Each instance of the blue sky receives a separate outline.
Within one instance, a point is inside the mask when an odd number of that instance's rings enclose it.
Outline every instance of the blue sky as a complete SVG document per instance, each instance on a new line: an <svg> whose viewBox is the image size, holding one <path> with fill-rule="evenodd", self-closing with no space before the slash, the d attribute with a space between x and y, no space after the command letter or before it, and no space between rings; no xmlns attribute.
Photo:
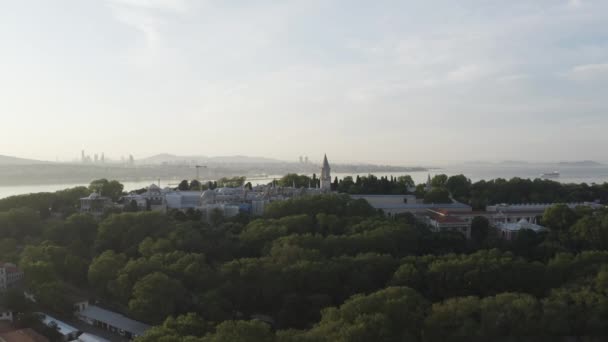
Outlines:
<svg viewBox="0 0 608 342"><path fill-rule="evenodd" d="M465 160L607 160L602 147L608 143L608 2L603 0L502 1L486 0L440 1L339 1L335 0L275 1L139 0L6 0L0 6L0 125L0 153L40 159L75 159L82 148L117 158L132 153L138 158L158 153L221 155L237 154L265 156L293 160L304 154L319 160L325 151L333 160L402 164L423 164Z"/></svg>

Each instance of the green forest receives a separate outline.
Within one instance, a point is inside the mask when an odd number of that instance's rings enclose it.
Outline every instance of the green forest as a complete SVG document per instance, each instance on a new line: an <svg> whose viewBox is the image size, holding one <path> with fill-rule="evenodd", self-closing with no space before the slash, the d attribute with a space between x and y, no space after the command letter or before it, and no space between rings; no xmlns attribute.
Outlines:
<svg viewBox="0 0 608 342"><path fill-rule="evenodd" d="M437 341L460 340L465 336L493 339L509 336L565 337L601 336L608 334L608 210L593 211L556 204L541 219L550 231L541 235L527 230L512 241L500 240L492 230L482 226L471 241L456 233L432 233L409 214L387 219L364 201L337 194L304 197L269 204L264 217L253 218L242 215L228 220L220 216L206 223L195 215L153 212L110 213L100 220L77 212L78 199L101 185L122 191L110 182L48 194L25 195L0 200L0 260L16 262L25 272L25 286L37 297L39 307L59 315L71 315L73 293L83 293L109 308L155 326L138 342L278 341ZM554 198L603 199L606 186L558 185L544 182L515 180L472 183L433 179L467 202L477 198L487 203L518 195L520 204L546 192L545 187L555 186ZM12 291L3 296L1 304L23 313L21 325L33 324L26 312L34 310Z"/></svg>

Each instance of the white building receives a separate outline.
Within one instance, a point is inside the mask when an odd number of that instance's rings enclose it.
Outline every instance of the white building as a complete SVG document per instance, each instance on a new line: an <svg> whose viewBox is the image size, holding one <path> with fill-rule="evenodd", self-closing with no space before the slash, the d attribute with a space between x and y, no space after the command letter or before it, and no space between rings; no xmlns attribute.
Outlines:
<svg viewBox="0 0 608 342"><path fill-rule="evenodd" d="M113 312L94 305L88 305L76 313L77 318L89 324L103 329L127 338L132 339L142 335L151 328L149 325L136 321L118 313Z"/></svg>
<svg viewBox="0 0 608 342"><path fill-rule="evenodd" d="M6 321L13 322L13 313L11 310L1 307L0 308L0 321Z"/></svg>
<svg viewBox="0 0 608 342"><path fill-rule="evenodd" d="M51 316L44 313L39 313L42 323L52 328L56 329L59 334L60 334L63 341L72 341L78 338L81 332L76 328L70 325Z"/></svg>
<svg viewBox="0 0 608 342"><path fill-rule="evenodd" d="M207 218L216 210L221 211L224 217L233 217L242 212L249 213L254 216L259 216L263 215L266 205L274 201L280 201L296 197L326 193L331 191L331 173L329 163L325 155L321 171L321 188L309 188L279 187L273 183L266 185L257 185L250 189L243 186L235 188L224 187L202 191L182 191L169 188L161 189L157 184L152 184L142 193L133 192L122 197L119 202L124 210L134 206L140 211L150 210L165 212L172 209L185 211L189 209L198 210ZM93 212L96 208L105 206L105 198L103 201L97 193L81 200L82 212Z"/></svg>
<svg viewBox="0 0 608 342"><path fill-rule="evenodd" d="M111 342L111 341L98 336L87 333L83 333L75 340L71 341L74 342Z"/></svg>
<svg viewBox="0 0 608 342"><path fill-rule="evenodd" d="M80 199L80 211L83 213L88 213L94 216L100 216L104 214L108 208L114 207L111 198L103 196L95 192L90 195L86 197Z"/></svg>
<svg viewBox="0 0 608 342"><path fill-rule="evenodd" d="M496 226L500 237L506 240L513 240L517 235L521 231L527 229L531 230L537 233L542 232L547 230L547 228L541 226L533 223L531 223L524 219L522 219L518 222L514 223L498 223Z"/></svg>
<svg viewBox="0 0 608 342"><path fill-rule="evenodd" d="M451 215L450 213L444 210L435 210L429 209L426 213L420 216L429 226L433 232L444 232L448 231L461 233L469 240L471 236L471 223L456 216Z"/></svg>
<svg viewBox="0 0 608 342"><path fill-rule="evenodd" d="M23 273L15 264L9 263L4 263L0 262L0 291L3 291L9 288L13 287L20 282L23 278Z"/></svg>

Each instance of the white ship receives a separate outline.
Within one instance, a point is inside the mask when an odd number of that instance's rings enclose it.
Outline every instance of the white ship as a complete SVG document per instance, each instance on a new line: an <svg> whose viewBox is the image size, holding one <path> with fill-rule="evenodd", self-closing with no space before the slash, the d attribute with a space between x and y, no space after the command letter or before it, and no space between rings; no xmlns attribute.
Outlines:
<svg viewBox="0 0 608 342"><path fill-rule="evenodd" d="M544 173L540 174L540 177L544 179L553 179L558 178L560 177L560 173L558 171L554 171L552 172Z"/></svg>

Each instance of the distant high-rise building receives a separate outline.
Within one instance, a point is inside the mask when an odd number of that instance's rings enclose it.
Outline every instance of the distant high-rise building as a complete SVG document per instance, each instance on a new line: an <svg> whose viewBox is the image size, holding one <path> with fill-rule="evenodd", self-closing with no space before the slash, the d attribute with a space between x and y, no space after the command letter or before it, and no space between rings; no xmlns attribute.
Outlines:
<svg viewBox="0 0 608 342"><path fill-rule="evenodd" d="M83 150L81 150L81 162L84 163L86 162L85 151Z"/></svg>
<svg viewBox="0 0 608 342"><path fill-rule="evenodd" d="M304 157L304 161L307 165L309 161L308 156L306 156Z"/></svg>
<svg viewBox="0 0 608 342"><path fill-rule="evenodd" d="M331 177L330 168L327 157L325 154L321 171L320 183L321 181L321 189L324 191L331 191L331 181L332 183Z"/></svg>
<svg viewBox="0 0 608 342"><path fill-rule="evenodd" d="M133 155L129 155L129 164L132 165L134 164L134 159Z"/></svg>
<svg viewBox="0 0 608 342"><path fill-rule="evenodd" d="M98 154L96 154L98 153L94 154L94 162L97 163L98 161Z"/></svg>
<svg viewBox="0 0 608 342"><path fill-rule="evenodd" d="M105 153L102 152L101 157L101 163L104 163L105 161Z"/></svg>
<svg viewBox="0 0 608 342"><path fill-rule="evenodd" d="M299 163L303 163L303 156L299 156Z"/></svg>

